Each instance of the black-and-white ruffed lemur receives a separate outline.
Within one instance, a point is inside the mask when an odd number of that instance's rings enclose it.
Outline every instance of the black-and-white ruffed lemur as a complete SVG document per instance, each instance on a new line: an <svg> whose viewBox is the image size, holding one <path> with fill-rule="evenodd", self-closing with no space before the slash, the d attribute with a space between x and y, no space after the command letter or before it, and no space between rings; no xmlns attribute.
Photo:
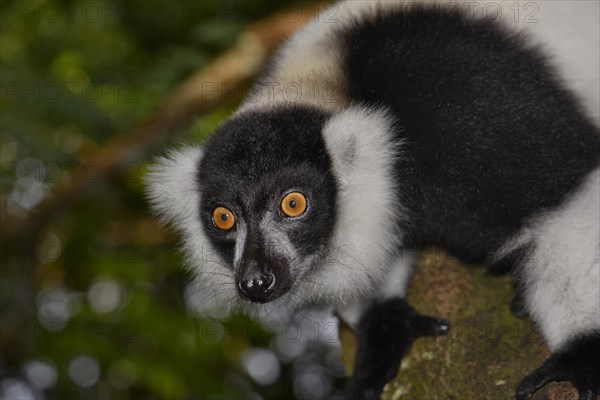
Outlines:
<svg viewBox="0 0 600 400"><path fill-rule="evenodd" d="M333 305L358 333L357 363L347 391L349 398L377 398L416 337L447 333L450 324L440 319L419 315L403 300L414 263L404 250L434 244L469 262L484 262L491 269L510 269L524 309L538 326L553 354L517 386L516 399L528 399L549 380L571 381L578 390L580 399L595 400L600 386L600 284L599 235L600 148L598 86L598 2L495 3L493 10L483 2L466 4L349 1L336 4L296 34L275 55L246 101L202 146L179 149L158 161L148 177L150 201L158 214L180 231L189 265L222 304L254 308L309 303ZM533 12L536 20L522 21Z"/></svg>

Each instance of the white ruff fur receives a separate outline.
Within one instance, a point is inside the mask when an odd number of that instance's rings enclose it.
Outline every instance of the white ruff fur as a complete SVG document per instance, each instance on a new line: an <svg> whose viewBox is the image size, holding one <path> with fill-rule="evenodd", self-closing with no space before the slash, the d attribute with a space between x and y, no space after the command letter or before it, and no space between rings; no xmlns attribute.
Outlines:
<svg viewBox="0 0 600 400"><path fill-rule="evenodd" d="M238 300L232 271L213 248L205 234L200 221L200 186L197 179L199 165L202 155L202 149L198 146L192 146L176 151L172 151L165 157L159 158L151 168L146 178L148 190L147 195L152 208L160 217L163 223L170 223L180 235L182 240L182 246L186 259L185 266L194 273L198 282L195 294L201 298L203 302L213 303L217 307L226 307L234 305ZM242 230L235 234L244 236L246 230Z"/></svg>
<svg viewBox="0 0 600 400"><path fill-rule="evenodd" d="M329 290L325 292L326 300L339 306L377 296L402 241L402 235L394 225L402 214L393 172L393 164L399 155L401 143L394 143L391 117L383 110L355 106L337 114L328 121L323 131L326 146L332 159L334 174L338 179L337 223L333 236L330 257L326 264L316 270L316 279L328 285Z"/></svg>
<svg viewBox="0 0 600 400"><path fill-rule="evenodd" d="M336 310L345 323L352 328L356 328L364 310L375 300L379 300L397 297L403 298L407 295L408 285L416 264L417 253L413 252L403 252L397 255L396 259L390 262L384 273L384 280L378 286L374 287L374 291L370 296L366 296L359 301L348 302L344 304L339 304Z"/></svg>

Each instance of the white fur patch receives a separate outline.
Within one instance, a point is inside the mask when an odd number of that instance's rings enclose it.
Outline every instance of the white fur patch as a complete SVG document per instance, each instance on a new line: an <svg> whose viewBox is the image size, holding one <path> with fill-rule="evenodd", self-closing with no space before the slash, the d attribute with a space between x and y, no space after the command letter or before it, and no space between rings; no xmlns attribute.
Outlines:
<svg viewBox="0 0 600 400"><path fill-rule="evenodd" d="M400 144L394 142L391 118L384 110L364 107L351 107L329 119L322 132L332 160L334 173L338 183L337 218L328 260L314 269L310 278L325 285L311 288L330 303L344 305L375 296L379 292L390 265L399 249L402 236L395 225L402 213L398 197L393 164L398 156Z"/></svg>
<svg viewBox="0 0 600 400"><path fill-rule="evenodd" d="M576 193L560 208L537 218L501 251L506 252L523 244L530 243L534 245L534 252L521 268L519 277L524 283L526 305L532 318L539 326L551 349L556 350L578 334L600 330L600 170L596 169L588 177Z"/></svg>
<svg viewBox="0 0 600 400"><path fill-rule="evenodd" d="M353 25L356 21L371 16L381 7L388 8L397 6L401 3L377 1L357 1L353 0L334 4L316 16L314 22L308 24L291 37L273 58L269 75L255 87L238 111L242 112L250 109L269 108L278 104L294 104L313 105L328 111L340 111L349 106L352 101L346 97L346 83L343 79L341 46L335 35L346 27Z"/></svg>
<svg viewBox="0 0 600 400"><path fill-rule="evenodd" d="M169 222L175 224L178 229L195 234L200 226L198 207L200 199L199 187L197 183L198 168L202 155L202 149L198 146L192 146L169 152L166 157L158 158L151 167L146 177L147 189L147 196L154 211L162 218L163 222ZM200 236L203 243L205 238Z"/></svg>
<svg viewBox="0 0 600 400"><path fill-rule="evenodd" d="M355 302L348 305L339 305L335 310L339 316L348 326L354 330L358 327L359 320L362 315L367 307L369 306L370 302L365 301L361 302Z"/></svg>
<svg viewBox="0 0 600 400"><path fill-rule="evenodd" d="M357 327L360 318L366 308L370 305L373 300L377 299L381 300L398 297L403 298L406 296L410 280L416 264L416 258L417 252L402 252L395 260L389 264L384 274L384 280L373 296L354 303L339 305L336 310L338 314L344 321L349 326L354 329Z"/></svg>
<svg viewBox="0 0 600 400"><path fill-rule="evenodd" d="M168 223L179 232L182 240L182 245L186 259L186 265L196 276L198 283L195 287L194 295L198 296L202 302L211 302L219 306L228 306L239 301L235 286L232 272L214 249L205 234L200 219L200 189L197 178L199 165L202 155L202 149L196 145L176 151L172 151L165 157L159 158L151 168L146 177L148 198L153 210L158 214L164 223Z"/></svg>
<svg viewBox="0 0 600 400"><path fill-rule="evenodd" d="M404 251L389 265L387 274L385 278L380 297L385 299L397 297L405 297L408 290L408 285L415 267L416 266L417 252Z"/></svg>

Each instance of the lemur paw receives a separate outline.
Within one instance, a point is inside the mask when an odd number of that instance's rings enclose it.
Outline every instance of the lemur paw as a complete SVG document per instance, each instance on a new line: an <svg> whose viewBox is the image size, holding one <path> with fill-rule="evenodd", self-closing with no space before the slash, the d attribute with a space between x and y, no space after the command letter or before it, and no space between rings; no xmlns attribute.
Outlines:
<svg viewBox="0 0 600 400"><path fill-rule="evenodd" d="M515 396L516 400L529 400L535 392L551 381L570 381L578 391L580 400L597 400L600 392L600 334L595 334L590 336L583 337L573 341L564 349L554 354L544 362L544 364L522 380L517 389Z"/></svg>
<svg viewBox="0 0 600 400"><path fill-rule="evenodd" d="M376 399L380 397L384 385L397 374L402 359L408 352L414 340L424 336L438 336L448 333L450 326L448 321L441 319L422 315L415 311L403 298L393 298L372 305L366 310L361 318L356 331L358 343L354 372L347 389L347 399Z"/></svg>

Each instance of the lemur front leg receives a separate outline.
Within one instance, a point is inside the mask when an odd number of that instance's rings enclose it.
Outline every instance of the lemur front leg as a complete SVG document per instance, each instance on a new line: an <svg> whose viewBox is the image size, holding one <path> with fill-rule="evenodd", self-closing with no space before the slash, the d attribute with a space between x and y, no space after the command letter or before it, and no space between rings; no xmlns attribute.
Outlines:
<svg viewBox="0 0 600 400"><path fill-rule="evenodd" d="M407 354L414 340L423 336L435 336L448 333L449 325L447 321L418 314L404 299L415 262L417 252L404 252L389 268L387 276L377 294L376 299L358 303L338 310L339 314L355 331L358 341L354 371L347 388L347 399L378 399L386 383L397 374L402 358Z"/></svg>
<svg viewBox="0 0 600 400"><path fill-rule="evenodd" d="M408 352L414 340L423 336L436 336L446 334L449 329L449 323L441 319L420 315L403 298L391 298L370 305L365 311L359 321L356 332L358 342L354 372L347 389L347 399L357 399L374 400L379 399L384 386L390 380L397 374L402 359Z"/></svg>

